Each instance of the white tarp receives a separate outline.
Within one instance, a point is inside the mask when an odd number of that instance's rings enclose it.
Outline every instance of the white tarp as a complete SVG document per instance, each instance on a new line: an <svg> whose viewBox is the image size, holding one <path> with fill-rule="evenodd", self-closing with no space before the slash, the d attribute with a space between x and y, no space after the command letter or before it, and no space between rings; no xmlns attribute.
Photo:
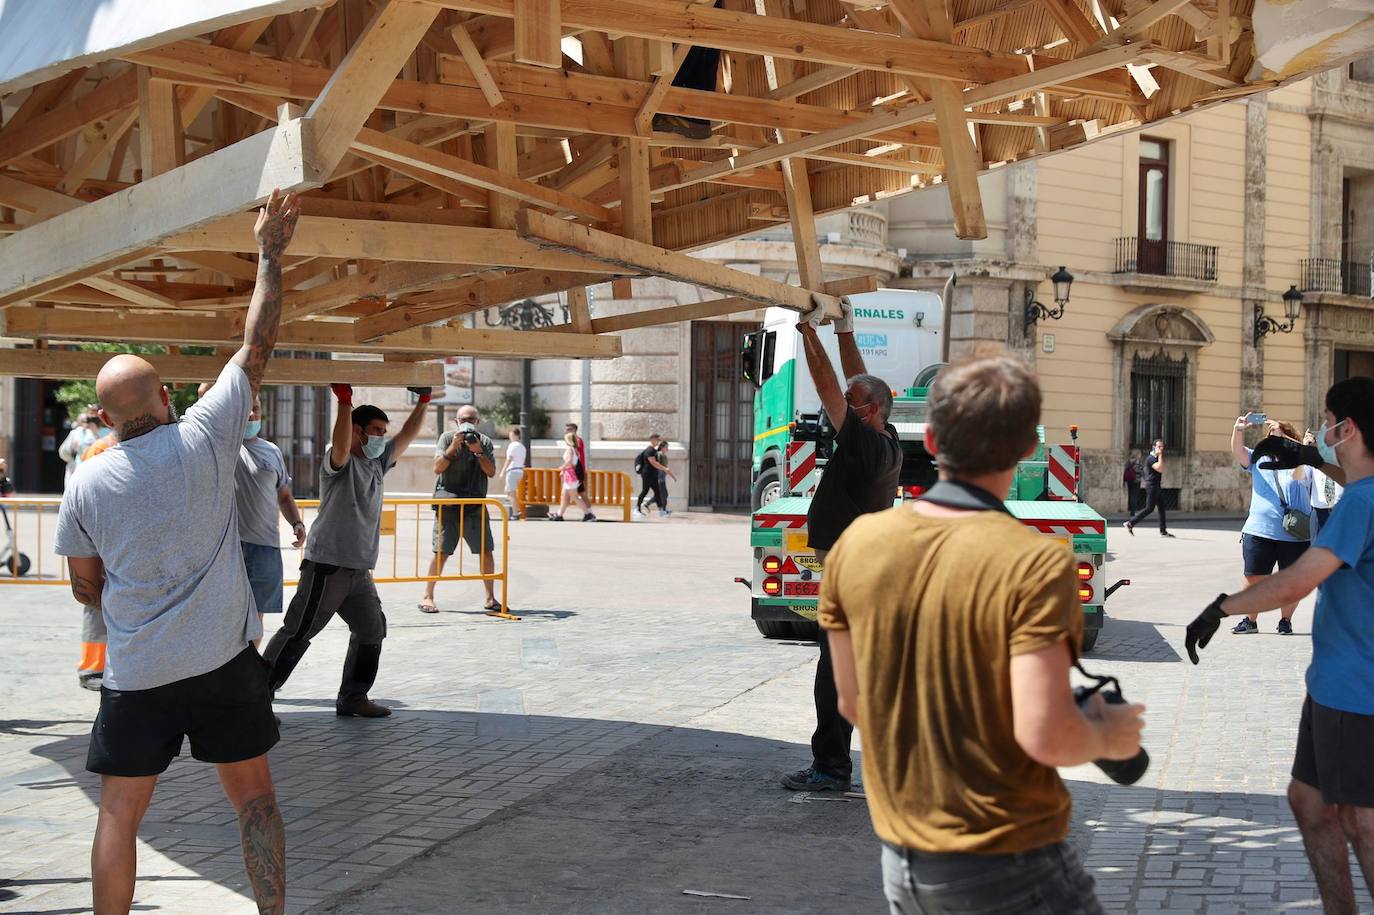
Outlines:
<svg viewBox="0 0 1374 915"><path fill-rule="evenodd" d="M1351 60L1374 54L1374 0L1256 0L1252 16L1256 52L1263 69L1262 78L1284 80L1302 73L1310 73L1332 68Z"/></svg>
<svg viewBox="0 0 1374 915"><path fill-rule="evenodd" d="M89 66L130 51L151 48L175 40L196 36L228 26L280 13L321 6L331 0L109 0L0 0L0 95L44 82L80 66Z"/></svg>

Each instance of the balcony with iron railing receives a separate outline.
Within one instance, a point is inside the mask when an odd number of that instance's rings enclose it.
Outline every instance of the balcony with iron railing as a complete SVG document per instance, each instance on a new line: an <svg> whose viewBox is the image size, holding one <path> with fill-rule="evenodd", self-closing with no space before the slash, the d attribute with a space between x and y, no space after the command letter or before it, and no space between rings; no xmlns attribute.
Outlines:
<svg viewBox="0 0 1374 915"><path fill-rule="evenodd" d="M1214 246L1172 241L1160 241L1130 237L1118 237L1115 244L1114 274L1131 274L1144 277L1165 277L1214 284L1217 280L1218 247Z"/></svg>
<svg viewBox="0 0 1374 915"><path fill-rule="evenodd" d="M1334 258L1313 258L1300 260L1301 283L1299 287L1302 292L1330 293L1367 298L1374 297L1374 288L1371 281L1374 274L1374 256L1368 261L1350 261Z"/></svg>

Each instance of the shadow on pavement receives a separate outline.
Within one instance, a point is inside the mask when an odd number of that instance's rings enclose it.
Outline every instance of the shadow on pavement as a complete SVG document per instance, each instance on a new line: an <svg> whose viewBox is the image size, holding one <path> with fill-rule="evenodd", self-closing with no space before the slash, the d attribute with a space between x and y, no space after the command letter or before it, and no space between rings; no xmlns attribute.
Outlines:
<svg viewBox="0 0 1374 915"><path fill-rule="evenodd" d="M1182 657L1172 644L1161 635L1156 624L1143 621L1115 619L1108 616L1097 642L1092 651L1085 654L1085 659L1167 663L1181 661Z"/></svg>

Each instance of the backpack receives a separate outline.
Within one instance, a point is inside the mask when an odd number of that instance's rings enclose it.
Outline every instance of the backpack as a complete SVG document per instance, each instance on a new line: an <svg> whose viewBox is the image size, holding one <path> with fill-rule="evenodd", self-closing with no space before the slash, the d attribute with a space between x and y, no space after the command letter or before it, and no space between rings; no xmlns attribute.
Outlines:
<svg viewBox="0 0 1374 915"><path fill-rule="evenodd" d="M645 466L645 452L641 450L636 456L634 460L634 470L636 474L642 474Z"/></svg>

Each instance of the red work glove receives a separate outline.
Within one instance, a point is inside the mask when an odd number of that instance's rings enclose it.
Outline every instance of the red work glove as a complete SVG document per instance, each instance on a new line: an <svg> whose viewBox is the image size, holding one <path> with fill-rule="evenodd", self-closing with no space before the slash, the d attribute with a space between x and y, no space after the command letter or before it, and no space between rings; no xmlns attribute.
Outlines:
<svg viewBox="0 0 1374 915"><path fill-rule="evenodd" d="M416 395L419 404L425 404L430 402L432 397L432 387L426 386L411 386L406 389Z"/></svg>
<svg viewBox="0 0 1374 915"><path fill-rule="evenodd" d="M351 407L353 394L351 384L336 383L331 385L331 389L336 397L340 404Z"/></svg>

